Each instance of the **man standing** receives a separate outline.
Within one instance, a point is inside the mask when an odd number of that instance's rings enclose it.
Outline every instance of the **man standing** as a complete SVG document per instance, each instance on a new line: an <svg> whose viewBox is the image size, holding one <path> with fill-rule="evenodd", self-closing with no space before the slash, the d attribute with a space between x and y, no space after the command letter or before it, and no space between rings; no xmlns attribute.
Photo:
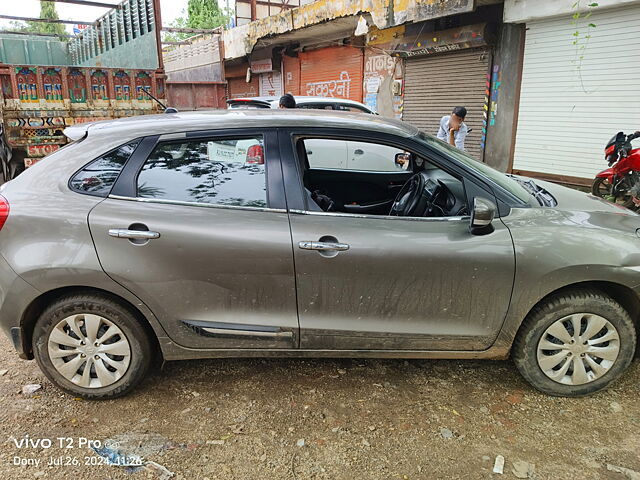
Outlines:
<svg viewBox="0 0 640 480"><path fill-rule="evenodd" d="M463 122L467 113L466 107L458 106L453 109L452 114L441 118L439 130L437 136L438 139L442 140L463 151L464 151L464 144L468 131L467 125Z"/></svg>

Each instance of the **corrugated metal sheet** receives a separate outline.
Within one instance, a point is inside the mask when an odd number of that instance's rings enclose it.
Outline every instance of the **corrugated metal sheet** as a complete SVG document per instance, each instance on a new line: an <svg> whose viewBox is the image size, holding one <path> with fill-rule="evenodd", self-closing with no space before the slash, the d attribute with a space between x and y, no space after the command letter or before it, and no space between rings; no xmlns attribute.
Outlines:
<svg viewBox="0 0 640 480"><path fill-rule="evenodd" d="M159 67L158 56L159 55L156 34L156 18L154 6L154 0L124 0L114 9L106 13L78 35L68 41L68 50L69 64L83 66L155 69Z"/></svg>
<svg viewBox="0 0 640 480"><path fill-rule="evenodd" d="M300 95L300 59L297 57L290 57L284 54L283 59L283 83L284 81L283 89L285 93L290 93L294 95Z"/></svg>
<svg viewBox="0 0 640 480"><path fill-rule="evenodd" d="M584 36L588 34L592 36L583 52L572 43L576 29L566 18L551 19L527 24L519 116L513 169L584 178L592 177L606 166L602 154L607 140L619 131L632 132L640 129L640 96L637 89L640 84L640 51L638 47L638 33L640 29L640 6L595 11L588 21L596 24L595 28L580 27L581 45L585 43ZM583 61L579 61L579 55L584 55Z"/></svg>
<svg viewBox="0 0 640 480"><path fill-rule="evenodd" d="M450 114L454 106L465 106L468 112L465 122L472 131L465 141L465 150L477 159L482 159L481 135L490 56L486 49L471 49L440 55L409 58L406 62L403 119L430 134L437 134L441 117Z"/></svg>
<svg viewBox="0 0 640 480"><path fill-rule="evenodd" d="M300 53L301 72L300 89L300 94L304 95L346 98L362 102L363 56L362 50L354 47L337 46L335 47L328 47Z"/></svg>
<svg viewBox="0 0 640 480"><path fill-rule="evenodd" d="M67 44L56 37L42 37L8 34L0 34L0 62L8 64L33 65L68 65L70 62L67 53Z"/></svg>

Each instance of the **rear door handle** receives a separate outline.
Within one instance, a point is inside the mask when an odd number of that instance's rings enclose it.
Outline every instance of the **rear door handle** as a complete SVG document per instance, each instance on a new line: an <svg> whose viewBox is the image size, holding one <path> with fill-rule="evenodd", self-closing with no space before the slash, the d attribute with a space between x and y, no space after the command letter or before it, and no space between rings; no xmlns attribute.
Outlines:
<svg viewBox="0 0 640 480"><path fill-rule="evenodd" d="M143 240L156 239L160 237L160 233L152 231L133 230L125 229L109 229L108 234L113 237L119 238L136 239Z"/></svg>
<svg viewBox="0 0 640 480"><path fill-rule="evenodd" d="M364 151L361 149L357 149L353 151L355 155L360 155L364 154Z"/></svg>
<svg viewBox="0 0 640 480"><path fill-rule="evenodd" d="M344 251L349 250L350 246L349 244L339 243L322 242L306 241L302 241L298 243L300 249L310 250L325 251Z"/></svg>

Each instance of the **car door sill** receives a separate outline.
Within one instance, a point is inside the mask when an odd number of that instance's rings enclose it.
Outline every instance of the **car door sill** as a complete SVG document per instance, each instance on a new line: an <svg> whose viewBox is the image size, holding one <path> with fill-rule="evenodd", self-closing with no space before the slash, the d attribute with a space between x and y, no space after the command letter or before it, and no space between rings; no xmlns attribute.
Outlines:
<svg viewBox="0 0 640 480"><path fill-rule="evenodd" d="M495 346L481 351L445 350L323 350L286 348L278 349L257 348L253 349L198 349L183 347L176 344L165 336L160 342L161 347L165 360L181 360L215 358L287 357L294 358L390 358L417 359L494 359L498 360L507 359L509 355L509 347Z"/></svg>

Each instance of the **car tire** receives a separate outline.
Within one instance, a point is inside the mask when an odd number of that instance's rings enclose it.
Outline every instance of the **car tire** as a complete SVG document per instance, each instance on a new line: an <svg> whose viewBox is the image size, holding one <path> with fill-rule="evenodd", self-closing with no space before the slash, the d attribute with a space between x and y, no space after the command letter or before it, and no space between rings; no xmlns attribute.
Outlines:
<svg viewBox="0 0 640 480"><path fill-rule="evenodd" d="M552 396L579 397L589 395L606 388L623 373L632 361L636 345L636 328L628 312L612 298L598 291L585 289L554 295L533 309L522 324L513 346L512 357L521 374L535 388ZM575 336L576 326L581 331Z"/></svg>
<svg viewBox="0 0 640 480"><path fill-rule="evenodd" d="M148 371L155 352L149 335L133 311L108 297L90 294L64 296L51 304L40 316L35 325L32 345L35 358L42 371L52 383L69 394L87 399L108 399L125 395L139 384Z"/></svg>

